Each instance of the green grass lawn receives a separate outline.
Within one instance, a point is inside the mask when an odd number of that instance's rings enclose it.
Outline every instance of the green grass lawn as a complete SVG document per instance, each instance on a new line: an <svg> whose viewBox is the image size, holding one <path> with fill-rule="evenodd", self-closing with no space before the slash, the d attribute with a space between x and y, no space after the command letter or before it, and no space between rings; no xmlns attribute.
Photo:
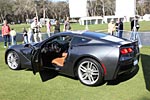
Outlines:
<svg viewBox="0 0 150 100"><path fill-rule="evenodd" d="M109 24L100 24L96 25L87 25L89 26L89 30L93 31L100 30L106 32L107 32L107 25ZM146 31L150 31L150 26L149 28L150 24L150 21L141 21L143 22L138 22L140 23L140 27L139 31L145 32ZM10 25L11 28L13 28L18 32L22 32L23 28L26 27L24 28L28 28L31 26L28 24L18 24L14 25ZM79 25L79 23L71 23L72 30L84 30L85 28L85 26L83 25ZM130 31L130 24L131 23L127 22L125 23L124 24L124 30L129 31ZM46 32L46 27L42 27L41 31L44 32ZM61 32L63 29L63 25L61 25ZM0 28L1 30L1 26ZM52 29L53 31L53 28Z"/></svg>
<svg viewBox="0 0 150 100"><path fill-rule="evenodd" d="M137 75L133 78L127 81L121 83L117 85L105 85L107 84L97 87L89 87L81 84L79 81L68 78L62 76L58 76L55 78L43 83L40 78L39 74L35 75L30 71L20 70L22 71L14 71L8 68L6 64L4 62L4 56L5 50L2 43L0 43L0 94L0 100L150 100L150 92L147 91L145 87L145 82L144 80L141 60L139 64L140 65L140 69ZM149 59L150 57L150 47L143 47L140 52L144 55L149 55ZM147 66L149 66L150 68L150 63L148 58L145 62L147 62Z"/></svg>

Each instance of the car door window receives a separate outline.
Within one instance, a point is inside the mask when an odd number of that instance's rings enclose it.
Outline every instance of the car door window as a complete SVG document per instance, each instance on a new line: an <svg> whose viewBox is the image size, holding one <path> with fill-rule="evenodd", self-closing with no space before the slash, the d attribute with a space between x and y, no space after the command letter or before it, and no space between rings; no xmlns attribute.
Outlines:
<svg viewBox="0 0 150 100"><path fill-rule="evenodd" d="M87 43L92 40L87 38L81 37L74 37L72 41L72 44L82 44Z"/></svg>
<svg viewBox="0 0 150 100"><path fill-rule="evenodd" d="M63 42L62 43L66 42L70 42L72 38L70 37L72 36L59 36L55 38L51 41L53 42L54 41L61 42L59 43Z"/></svg>
<svg viewBox="0 0 150 100"><path fill-rule="evenodd" d="M58 51L54 49L58 48L60 52L67 51L69 48L70 41L72 40L72 37L68 35L60 35L62 36L58 36L49 41L43 46L43 50L41 51L47 52L48 51L49 53L54 51ZM46 48L47 50L45 50Z"/></svg>

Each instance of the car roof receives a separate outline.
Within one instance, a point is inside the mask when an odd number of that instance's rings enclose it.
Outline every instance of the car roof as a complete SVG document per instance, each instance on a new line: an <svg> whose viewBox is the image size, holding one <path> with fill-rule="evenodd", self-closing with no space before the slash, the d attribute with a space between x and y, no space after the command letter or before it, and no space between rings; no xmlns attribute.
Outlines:
<svg viewBox="0 0 150 100"><path fill-rule="evenodd" d="M124 44L124 43L127 44L125 43L129 43L131 42L127 40L122 38L118 38L117 36L113 36L106 33L98 32L93 32L84 30L82 31L72 31L62 32L59 34L73 35L82 36L92 38L98 40L102 40L114 42L123 44L122 43Z"/></svg>
<svg viewBox="0 0 150 100"><path fill-rule="evenodd" d="M71 31L61 32L60 34L73 35L84 36L92 38L98 38L106 36L108 34L102 33L100 33L88 31L84 30L82 31L78 30L80 31Z"/></svg>

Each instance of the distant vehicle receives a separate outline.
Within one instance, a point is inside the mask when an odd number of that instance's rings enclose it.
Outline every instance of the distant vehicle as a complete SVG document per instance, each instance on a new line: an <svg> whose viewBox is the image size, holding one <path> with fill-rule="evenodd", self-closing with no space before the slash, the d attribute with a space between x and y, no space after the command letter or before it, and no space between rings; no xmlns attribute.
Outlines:
<svg viewBox="0 0 150 100"><path fill-rule="evenodd" d="M26 19L26 23L30 24L35 20L32 19Z"/></svg>
<svg viewBox="0 0 150 100"><path fill-rule="evenodd" d="M41 25L45 25L47 20L50 20L47 18L43 19L45 18L40 18L40 23Z"/></svg>
<svg viewBox="0 0 150 100"><path fill-rule="evenodd" d="M50 21L51 25L55 25L55 19L51 19L47 18L43 19L45 18L41 18L40 21L41 24L44 25L45 25L47 21Z"/></svg>
<svg viewBox="0 0 150 100"><path fill-rule="evenodd" d="M139 51L138 43L137 41L133 42L103 33L90 32L86 31L78 31L74 32L64 32L56 34L49 38L39 43L33 44L27 44L15 45L7 49L5 55L5 61L11 69L15 70L23 68L27 68L32 69L32 70L35 75L38 71L43 81L48 76L55 73L48 72L52 70L53 70L57 73L60 73L69 76L77 78L85 85L92 86L97 86L105 82L112 81L117 80L115 79L122 78L120 79L127 77L131 75L134 76L138 71L139 67L138 65L140 52Z"/></svg>
<svg viewBox="0 0 150 100"><path fill-rule="evenodd" d="M55 25L55 19L50 19L51 25Z"/></svg>

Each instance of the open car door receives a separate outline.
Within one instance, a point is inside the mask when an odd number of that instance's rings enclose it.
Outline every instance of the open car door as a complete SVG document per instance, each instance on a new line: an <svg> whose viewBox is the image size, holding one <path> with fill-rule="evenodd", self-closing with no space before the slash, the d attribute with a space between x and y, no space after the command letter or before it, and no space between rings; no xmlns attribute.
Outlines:
<svg viewBox="0 0 150 100"><path fill-rule="evenodd" d="M35 75L38 71L39 73L42 67L42 65L41 52L40 54L41 50L40 48L37 49L33 49L32 53L33 57L32 55L31 60L32 64L31 62L32 68L32 70Z"/></svg>
<svg viewBox="0 0 150 100"><path fill-rule="evenodd" d="M33 73L36 74L38 72L42 72L43 70L54 69L54 70L59 69L54 67L57 67L53 65L58 65L59 67L63 67L64 65L64 60L66 59L67 55L66 51L68 51L70 40L71 42L72 36L66 35L59 35L61 36L57 36L49 40L42 43L42 45L39 45L41 46L37 48L33 47L32 58L31 58ZM44 54L43 52L44 50Z"/></svg>
<svg viewBox="0 0 150 100"><path fill-rule="evenodd" d="M57 72L53 71L55 70L44 69L43 66L42 56L41 52L41 48L37 48L39 49L33 49L32 54L33 55L31 59L32 65L32 70L35 75L38 71L40 75L42 81L44 82L55 77L56 75L57 77Z"/></svg>
<svg viewBox="0 0 150 100"><path fill-rule="evenodd" d="M33 53L33 55L31 59L32 61L32 66L33 70L32 70L35 75L37 72L39 72L40 76L42 81L44 82L53 78L57 76L57 72L53 70L45 69L44 70L43 65L41 53L41 49L40 48L38 49L33 51L32 55Z"/></svg>

